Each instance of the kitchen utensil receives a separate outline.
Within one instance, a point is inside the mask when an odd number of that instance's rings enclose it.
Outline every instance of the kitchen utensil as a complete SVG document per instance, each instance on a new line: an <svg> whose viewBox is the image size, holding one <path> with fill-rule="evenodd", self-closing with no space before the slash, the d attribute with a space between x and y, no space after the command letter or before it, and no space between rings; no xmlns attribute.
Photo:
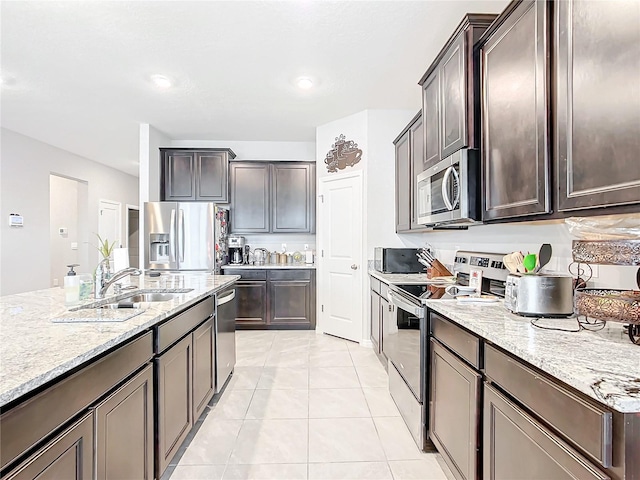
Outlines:
<svg viewBox="0 0 640 480"><path fill-rule="evenodd" d="M538 258L538 264L536 268L536 272L541 270L550 260L552 256L552 247L549 243L544 243L541 247L539 251Z"/></svg>
<svg viewBox="0 0 640 480"><path fill-rule="evenodd" d="M517 251L504 256L503 261L505 265L510 272L511 273L516 273L518 272L523 273L527 272L523 264L524 257L521 252Z"/></svg>
<svg viewBox="0 0 640 480"><path fill-rule="evenodd" d="M524 257L523 264L525 268L527 273L529 273L534 272L537 262L537 255L535 254L529 254Z"/></svg>
<svg viewBox="0 0 640 480"><path fill-rule="evenodd" d="M422 249L418 249L416 254L420 263L430 268L432 277L449 276L453 274L426 249Z"/></svg>
<svg viewBox="0 0 640 480"><path fill-rule="evenodd" d="M461 295L469 295L475 292L475 288L473 287L457 285L451 285L445 288L446 293L455 297Z"/></svg>

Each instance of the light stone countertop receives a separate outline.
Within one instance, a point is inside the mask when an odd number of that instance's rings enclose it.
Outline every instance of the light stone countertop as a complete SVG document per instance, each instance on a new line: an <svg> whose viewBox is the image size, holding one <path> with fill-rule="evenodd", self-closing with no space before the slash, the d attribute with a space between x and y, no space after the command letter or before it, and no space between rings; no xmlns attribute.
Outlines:
<svg viewBox="0 0 640 480"><path fill-rule="evenodd" d="M81 311L70 312L64 304L64 289L54 288L0 297L0 407L55 379L59 376L88 361L115 346L214 293L230 285L241 277L234 275L213 275L206 273L185 273L164 273L159 277L127 277L141 289L194 289L187 293L180 293L170 301L149 303L143 312L125 321L109 322L54 323L54 318L78 315ZM111 296L99 301L106 304L136 291L130 289L117 297ZM96 301L92 299L83 303L88 304ZM88 309L83 312L95 312Z"/></svg>
<svg viewBox="0 0 640 480"><path fill-rule="evenodd" d="M604 330L596 331L564 332L541 329L533 326L530 319L512 314L506 310L502 301L492 304L460 304L455 300L422 300L425 305L488 341L545 372L577 390L617 411L625 413L640 413L640 346L632 344L620 323L608 322ZM420 279L427 280L424 274L386 274L370 271L371 275L387 283L420 283ZM541 325L566 329L576 329L578 322L574 319L539 320Z"/></svg>
<svg viewBox="0 0 640 480"><path fill-rule="evenodd" d="M288 269L316 269L315 264L274 264L254 265L244 264L240 265L228 264L221 267L223 269Z"/></svg>

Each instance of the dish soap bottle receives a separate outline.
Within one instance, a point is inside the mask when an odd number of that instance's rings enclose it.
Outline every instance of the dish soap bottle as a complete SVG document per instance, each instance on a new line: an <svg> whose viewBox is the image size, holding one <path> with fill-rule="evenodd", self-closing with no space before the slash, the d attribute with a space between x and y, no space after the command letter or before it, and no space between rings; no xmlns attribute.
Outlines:
<svg viewBox="0 0 640 480"><path fill-rule="evenodd" d="M80 266L77 264L71 264L66 266L70 268L70 270L64 278L65 306L70 306L79 303L80 284L80 280L75 271L74 272L74 267Z"/></svg>

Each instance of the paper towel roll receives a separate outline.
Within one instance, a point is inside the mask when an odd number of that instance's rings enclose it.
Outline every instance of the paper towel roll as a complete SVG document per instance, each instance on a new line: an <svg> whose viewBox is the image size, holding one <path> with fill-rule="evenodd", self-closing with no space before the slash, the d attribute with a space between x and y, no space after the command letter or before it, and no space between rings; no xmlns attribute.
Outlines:
<svg viewBox="0 0 640 480"><path fill-rule="evenodd" d="M114 248L113 253L113 271L114 273L129 267L129 259L128 248Z"/></svg>

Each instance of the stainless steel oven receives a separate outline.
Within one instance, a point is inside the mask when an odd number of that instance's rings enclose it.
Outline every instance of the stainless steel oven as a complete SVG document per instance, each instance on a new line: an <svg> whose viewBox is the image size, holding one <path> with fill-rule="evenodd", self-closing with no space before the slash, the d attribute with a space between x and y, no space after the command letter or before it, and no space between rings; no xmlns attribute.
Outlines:
<svg viewBox="0 0 640 480"><path fill-rule="evenodd" d="M479 223L481 217L479 195L481 190L479 172L479 158L477 150L471 149L461 149L417 176L416 181L417 219L419 224L428 226L466 224Z"/></svg>
<svg viewBox="0 0 640 480"><path fill-rule="evenodd" d="M418 446L425 452L436 448L429 438L429 401L428 397L431 367L429 358L428 339L431 330L424 300L441 300L454 299L445 289L435 285L417 284L389 284L388 300L393 307L389 315L383 316L383 333L382 344L383 352L388 360L389 390L402 416ZM454 270L457 275L459 284L467 286L471 267L483 270L482 292L504 296L505 282L508 273L502 261L503 254L457 251L454 262Z"/></svg>
<svg viewBox="0 0 640 480"><path fill-rule="evenodd" d="M425 372L427 354L425 350L428 330L426 323L425 311L418 297L427 290L424 285L390 285L388 296L389 302L393 305L392 314L383 318L383 329L384 333L383 352L388 359L389 390L403 418L416 442L421 449L431 450L429 446L424 443L429 441L425 434L425 419L424 405L426 393Z"/></svg>

